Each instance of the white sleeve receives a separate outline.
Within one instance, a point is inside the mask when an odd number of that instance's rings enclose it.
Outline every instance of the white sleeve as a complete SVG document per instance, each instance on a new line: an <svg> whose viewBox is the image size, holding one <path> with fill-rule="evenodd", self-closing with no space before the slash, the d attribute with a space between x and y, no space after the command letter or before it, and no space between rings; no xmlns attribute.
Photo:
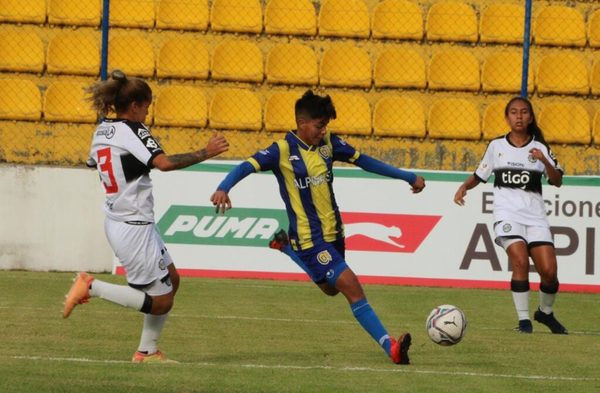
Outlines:
<svg viewBox="0 0 600 393"><path fill-rule="evenodd" d="M552 165L555 169L562 173L564 173L563 169L559 163L550 147L545 145L541 145L544 147L541 150L546 158ZM547 178L547 174L545 169L544 174Z"/></svg>
<svg viewBox="0 0 600 393"><path fill-rule="evenodd" d="M126 149L140 161L149 167L152 167L151 162L155 156L163 152L162 148L150 133L148 129L144 128L140 123L138 130L132 130L133 132L127 134L126 143Z"/></svg>
<svg viewBox="0 0 600 393"><path fill-rule="evenodd" d="M494 166L493 159L494 155L493 150L494 152L493 143L490 142L482 159L479 165L474 174L481 180L486 183L493 172Z"/></svg>

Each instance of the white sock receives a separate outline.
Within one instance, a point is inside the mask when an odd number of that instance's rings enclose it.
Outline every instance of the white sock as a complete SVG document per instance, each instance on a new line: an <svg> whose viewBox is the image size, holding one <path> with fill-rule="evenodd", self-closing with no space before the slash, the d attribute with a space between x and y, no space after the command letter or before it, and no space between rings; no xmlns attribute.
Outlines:
<svg viewBox="0 0 600 393"><path fill-rule="evenodd" d="M521 292L517 292L511 291L512 293L514 303L517 313L519 320L530 319L529 312L529 291Z"/></svg>
<svg viewBox="0 0 600 393"><path fill-rule="evenodd" d="M109 283L94 279L91 285L90 294L93 297L98 297L120 305L125 307L132 308L138 311L143 307L146 293L124 285L118 285Z"/></svg>
<svg viewBox="0 0 600 393"><path fill-rule="evenodd" d="M157 344L169 313L161 315L144 314L144 322L138 351L150 354L157 352Z"/></svg>
<svg viewBox="0 0 600 393"><path fill-rule="evenodd" d="M539 306L540 310L546 314L549 314L553 312L553 305L555 301L556 296L556 292L552 294L546 293L540 290L539 292L539 296L540 304Z"/></svg>

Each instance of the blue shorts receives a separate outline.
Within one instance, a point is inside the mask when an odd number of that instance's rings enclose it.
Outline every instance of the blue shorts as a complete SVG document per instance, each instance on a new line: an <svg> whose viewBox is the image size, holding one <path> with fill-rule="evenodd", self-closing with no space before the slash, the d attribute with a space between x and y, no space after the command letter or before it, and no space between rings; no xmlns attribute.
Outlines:
<svg viewBox="0 0 600 393"><path fill-rule="evenodd" d="M309 271L310 278L317 284L327 282L333 286L340 274L348 268L344 258L345 254L345 242L343 238L331 243L320 243L309 249L295 252L304 263Z"/></svg>

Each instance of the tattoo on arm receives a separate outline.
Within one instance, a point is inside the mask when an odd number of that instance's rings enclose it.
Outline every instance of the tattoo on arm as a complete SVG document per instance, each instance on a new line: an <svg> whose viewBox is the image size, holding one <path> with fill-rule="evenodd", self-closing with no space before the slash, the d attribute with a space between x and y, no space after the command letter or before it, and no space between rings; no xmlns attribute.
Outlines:
<svg viewBox="0 0 600 393"><path fill-rule="evenodd" d="M207 159L208 155L206 149L202 149L194 152L171 155L168 156L169 159L177 169L184 168L189 166L203 161Z"/></svg>

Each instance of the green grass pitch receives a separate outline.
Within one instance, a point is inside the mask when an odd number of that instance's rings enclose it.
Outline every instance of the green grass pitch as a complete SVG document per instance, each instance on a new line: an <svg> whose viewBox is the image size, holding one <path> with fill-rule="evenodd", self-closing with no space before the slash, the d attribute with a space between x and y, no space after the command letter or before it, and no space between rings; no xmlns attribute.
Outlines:
<svg viewBox="0 0 600 393"><path fill-rule="evenodd" d="M572 333L567 336L552 335L545 327L534 322L534 334L528 335L515 333L516 318L509 291L366 285L365 289L370 302L390 332L395 335L407 330L413 335L410 366L396 366L356 323L343 296L327 297L309 282L293 282L184 278L160 344L161 350L181 364L131 364L129 360L137 347L142 319L141 314L95 298L88 304L77 307L68 320L61 318L62 301L74 274L9 271L0 271L0 392L344 392L600 392L600 294L560 293L555 308L557 316ZM453 347L441 347L431 342L424 331L425 318L433 307L445 303L457 305L464 310L469 323L464 341ZM104 280L124 284L124 277L97 275ZM531 309L536 306L537 292L531 292Z"/></svg>

